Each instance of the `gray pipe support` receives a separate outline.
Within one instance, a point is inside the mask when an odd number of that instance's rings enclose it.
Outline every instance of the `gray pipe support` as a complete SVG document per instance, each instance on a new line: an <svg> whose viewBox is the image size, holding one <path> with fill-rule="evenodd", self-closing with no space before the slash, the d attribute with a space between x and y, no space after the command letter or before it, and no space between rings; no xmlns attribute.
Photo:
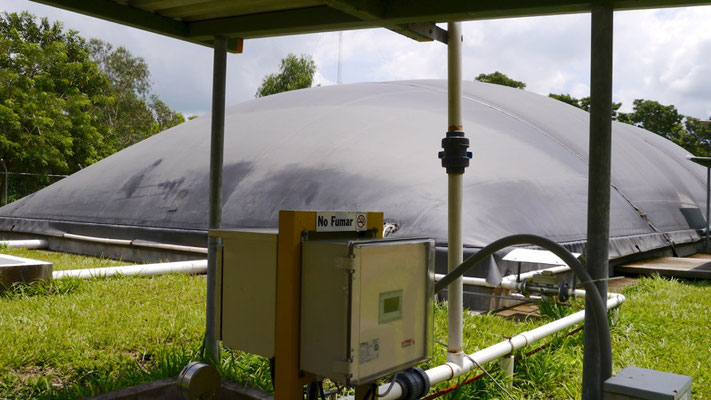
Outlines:
<svg viewBox="0 0 711 400"><path fill-rule="evenodd" d="M587 240L586 259L590 276L594 279L601 298L607 298L607 279L609 275L609 230L610 222L611 144L613 53L613 10L611 5L606 3L595 3L592 8L591 23L591 96L590 113L588 191ZM585 344L584 349L583 384L582 400L602 399L602 387L596 384L610 377L612 371L601 371L594 367L601 362L595 333L586 329L584 335ZM590 326L596 323L596 319L586 312L585 325ZM590 304L591 296L586 298L586 310Z"/></svg>
<svg viewBox="0 0 711 400"><path fill-rule="evenodd" d="M211 127L210 152L209 199L209 229L219 229L221 225L222 191L222 176L224 148L225 103L226 85L227 39L223 37L215 37L214 49L213 80ZM205 342L206 356L215 365L219 359L219 349L217 341L216 326L216 275L217 253L219 246L219 238L208 236L208 249L206 311L206 325Z"/></svg>

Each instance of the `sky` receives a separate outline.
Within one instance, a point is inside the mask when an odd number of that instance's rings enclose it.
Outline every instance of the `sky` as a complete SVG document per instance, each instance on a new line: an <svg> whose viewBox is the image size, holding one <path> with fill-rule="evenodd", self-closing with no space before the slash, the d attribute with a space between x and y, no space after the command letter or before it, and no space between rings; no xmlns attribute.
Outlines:
<svg viewBox="0 0 711 400"><path fill-rule="evenodd" d="M614 18L614 71L613 100L623 103L622 111L631 111L633 99L642 98L675 105L681 113L703 119L711 117L711 5L685 8L616 12ZM567 93L577 97L589 96L590 14L569 15L465 22L463 26L463 77L469 81L481 73L502 72L527 84L527 90L545 95L549 93ZM96 37L127 49L145 59L150 68L153 92L173 108L187 115L201 115L210 112L212 65L212 49L24 0L0 0L0 11L16 12L27 11L38 16L60 21L86 38ZM342 64L342 83L347 83L414 79L446 79L446 46L438 42L420 43L384 29L343 31ZM280 60L290 53L312 55L318 67L314 84L331 85L337 81L339 33L329 33L246 40L243 54L228 55L227 104L232 105L252 99L264 76L277 71Z"/></svg>

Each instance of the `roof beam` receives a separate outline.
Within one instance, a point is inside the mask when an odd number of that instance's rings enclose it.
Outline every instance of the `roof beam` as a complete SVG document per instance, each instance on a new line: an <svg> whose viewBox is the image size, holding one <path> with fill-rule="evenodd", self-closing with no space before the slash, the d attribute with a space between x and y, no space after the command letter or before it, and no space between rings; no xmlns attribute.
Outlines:
<svg viewBox="0 0 711 400"><path fill-rule="evenodd" d="M363 0L326 0L326 4L330 7L363 20L369 21L383 19L384 13L383 1Z"/></svg>
<svg viewBox="0 0 711 400"><path fill-rule="evenodd" d="M61 8L106 20L165 35L178 38L184 38L188 35L189 31L187 24L180 21L165 17L133 7L125 5L109 0L33 0L33 1Z"/></svg>
<svg viewBox="0 0 711 400"><path fill-rule="evenodd" d="M113 0L32 0L38 2L161 34L205 45L211 46L216 34L232 38L250 38L365 28L384 27L417 40L431 40L433 35L423 35L413 31L411 24L531 16L585 12L589 12L595 0L410 0L323 0L327 5L309 7L187 22L160 15L160 11L154 12L139 8L144 5L148 8L181 3L187 0L134 0L129 5ZM622 10L711 4L711 0L613 0L614 10Z"/></svg>
<svg viewBox="0 0 711 400"><path fill-rule="evenodd" d="M390 0L386 2L371 0L327 0L327 5L198 21L189 23L191 40L209 40L214 34L232 37L250 38L379 27L384 27L418 40L432 40L414 31L407 24L501 18L588 12L592 3L588 0L446 0L441 1L421 0ZM670 6L670 0L619 0L615 2L615 9L635 9L665 6ZM711 4L711 0L680 0L672 6Z"/></svg>
<svg viewBox="0 0 711 400"><path fill-rule="evenodd" d="M380 25L380 21L384 19L384 14L385 10L383 2L368 0L326 0L326 4L330 7L365 21L372 21L375 25ZM383 27L412 39L419 41L430 41L433 39L411 28L405 24L384 24Z"/></svg>
<svg viewBox="0 0 711 400"><path fill-rule="evenodd" d="M424 22L422 16L426 15L430 21L441 22L510 17L584 12L590 10L590 1L552 0L482 0L476 1L464 0L434 1L426 0L390 0L383 18L400 23Z"/></svg>
<svg viewBox="0 0 711 400"><path fill-rule="evenodd" d="M462 0L433 1L429 0L389 0L386 4L385 12L383 16L384 20L396 23L425 22L430 21L440 22L515 17L536 16L586 12L590 12L592 4L595 0L483 0L476 1ZM711 4L710 0L613 0L613 6L614 10L624 10L703 5Z"/></svg>
<svg viewBox="0 0 711 400"><path fill-rule="evenodd" d="M314 7L223 18L192 22L189 26L190 30L189 37L195 40L207 39L215 35L224 35L232 37L251 38L284 35L299 33L308 33L374 27L379 26L373 22L368 22L325 6Z"/></svg>

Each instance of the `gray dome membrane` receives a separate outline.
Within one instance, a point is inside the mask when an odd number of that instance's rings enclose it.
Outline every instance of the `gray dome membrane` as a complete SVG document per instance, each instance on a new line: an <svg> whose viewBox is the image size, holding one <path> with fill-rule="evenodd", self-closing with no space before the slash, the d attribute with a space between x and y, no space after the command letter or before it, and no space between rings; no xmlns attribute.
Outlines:
<svg viewBox="0 0 711 400"><path fill-rule="evenodd" d="M437 157L447 124L446 80L425 80L318 87L254 99L228 109L226 120L223 195L223 228L276 228L279 209L384 211L386 219L400 225L394 236L425 236L435 238L439 245L447 245L447 176ZM588 113L554 99L517 89L475 82L464 82L463 123L474 156L464 176L463 243L468 247L481 247L503 236L524 233L540 235L578 249L584 247L586 228L588 149ZM0 230L44 235L66 233L205 246L208 215L209 115L182 124L129 147L27 197L0 208ZM705 218L700 208L705 202L705 169L686 160L687 152L664 138L633 126L614 122L612 135L613 147L610 223L610 257L617 257L699 240L699 230L704 228Z"/></svg>

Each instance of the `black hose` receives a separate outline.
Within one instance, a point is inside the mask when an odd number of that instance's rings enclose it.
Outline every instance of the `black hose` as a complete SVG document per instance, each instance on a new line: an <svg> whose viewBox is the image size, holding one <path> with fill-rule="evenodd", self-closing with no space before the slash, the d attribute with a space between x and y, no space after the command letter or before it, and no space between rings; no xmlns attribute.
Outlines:
<svg viewBox="0 0 711 400"><path fill-rule="evenodd" d="M585 268L574 255L557 243L539 236L527 234L520 234L506 237L493 242L465 260L458 266L435 284L435 293L440 292L472 268L496 252L507 247L526 244L535 245L552 252L566 263L580 280L586 291L586 298L590 300L593 315L596 323L591 327L597 332L600 357L601 387L604 381L612 375L612 354L606 303L602 298L590 275Z"/></svg>

